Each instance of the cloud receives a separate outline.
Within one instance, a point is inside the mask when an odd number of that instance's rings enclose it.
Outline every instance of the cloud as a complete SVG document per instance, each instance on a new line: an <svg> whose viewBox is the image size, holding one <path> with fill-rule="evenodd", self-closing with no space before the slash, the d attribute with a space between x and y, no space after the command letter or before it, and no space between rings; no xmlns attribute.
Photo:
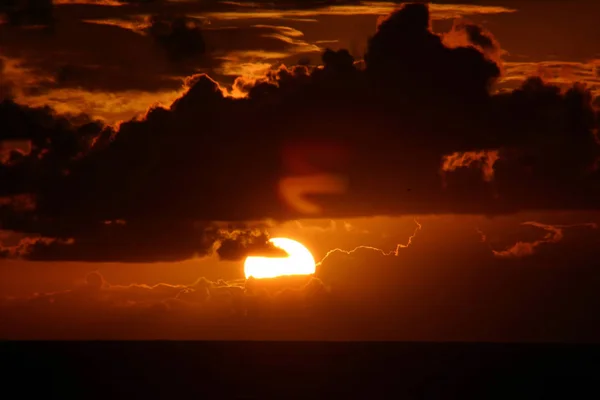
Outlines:
<svg viewBox="0 0 600 400"><path fill-rule="evenodd" d="M288 254L272 245L268 242L269 238L268 233L260 230L221 230L220 233L223 237L219 242L217 253L221 259L236 261L240 261L249 255L269 256L278 257L286 257Z"/></svg>
<svg viewBox="0 0 600 400"><path fill-rule="evenodd" d="M54 5L63 5L84 4L104 6L118 6L122 5L126 3L150 3L158 0L52 0Z"/></svg>
<svg viewBox="0 0 600 400"><path fill-rule="evenodd" d="M266 25L230 27L206 26L199 20L181 15L165 13L136 15L121 18L95 19L78 18L68 13L54 28L53 33L33 31L0 25L0 31L14 39L0 43L0 50L6 67L1 91L3 99L9 92L20 103L33 106L50 105L61 111L88 111L95 116L100 116L112 123L143 113L153 103L162 101L169 104L179 95L183 79L199 71L210 71L214 78L228 82L241 74L262 74L274 64L284 61L293 62L307 53L319 54L321 48L298 37L299 31L287 27Z"/></svg>
<svg viewBox="0 0 600 400"><path fill-rule="evenodd" d="M26 104L33 108L50 107L59 114L76 115L86 111L94 118L102 121L106 124L114 125L122 121L126 121L144 114L148 109L154 106L167 106L183 94L184 89L181 83L177 88L164 90L150 91L129 90L117 92L90 91L82 88L65 88L37 91L30 90L26 93L16 93L13 97L18 104ZM40 82L36 82L33 87L34 89Z"/></svg>
<svg viewBox="0 0 600 400"><path fill-rule="evenodd" d="M145 223L133 221L129 222L118 220L104 222L95 226L86 226L73 235L77 239L64 235L57 237L49 237L27 234L14 245L0 247L0 257L5 258L19 258L34 261L48 260L61 261L86 261L93 260L99 262L171 262L216 254L220 260L239 261L250 255L279 257L288 256L285 252L275 247L269 241L269 234L262 228L251 226L236 228L231 226L227 229L220 228L210 223L189 224L160 221ZM104 252L98 253L97 248L105 248ZM12 232L13 237L19 232ZM20 210L14 206L13 210Z"/></svg>
<svg viewBox="0 0 600 400"><path fill-rule="evenodd" d="M16 162L23 157L27 157L31 152L31 143L26 140L21 141L19 140L6 140L1 142L0 143L0 163L5 164L10 164Z"/></svg>
<svg viewBox="0 0 600 400"><path fill-rule="evenodd" d="M443 174L454 171L458 168L465 167L469 167L476 163L480 163L484 182L485 181L490 182L494 179L494 163L499 159L498 151L481 151L477 152L472 152L454 153L443 157L441 170Z"/></svg>
<svg viewBox="0 0 600 400"><path fill-rule="evenodd" d="M0 248L0 257L4 258L15 257L24 257L31 253L37 253L38 249L45 249L56 243L63 245L71 245L74 240L62 240L54 238L40 237L26 237L21 239L17 245L8 247L2 246Z"/></svg>
<svg viewBox="0 0 600 400"><path fill-rule="evenodd" d="M0 58L0 101L9 98L13 98L13 84L10 80L5 71L6 67L5 65L6 63L3 58Z"/></svg>
<svg viewBox="0 0 600 400"><path fill-rule="evenodd" d="M62 111L83 111L113 123L143 113L154 100L146 100L153 95L171 101L183 78L196 72L207 72L219 82L230 84L234 76L264 72L268 66L295 63L309 54L313 64L318 57L322 40L321 33L306 35L311 39L302 39L298 34L304 23L288 27L274 21L280 18L290 21L315 20L323 15L337 16L387 14L397 6L391 3L338 3L332 7L323 7L322 2L273 4L259 4L227 2L190 2L106 0L67 0L53 3L49 0L41 0L32 4L45 5L20 9L14 4L0 10L8 15L38 15L43 9L50 16L45 29L30 29L30 22L37 26L40 21L24 19L22 24L0 24L0 34L10 36L11 40L0 43L0 54L19 63L20 77L14 84L14 95L19 102L33 106L48 104ZM208 51L201 57L178 57L184 46L187 52L197 46L189 29L175 41L171 39L158 41L146 34L152 18L158 15L163 19L182 18L202 29ZM512 12L502 7L432 5L432 18L446 18L466 14ZM293 14L312 13L314 17L300 17ZM232 40L230 30L232 23L237 36ZM259 28L250 27L257 21Z"/></svg>
<svg viewBox="0 0 600 400"><path fill-rule="evenodd" d="M557 86L565 90L572 86L573 82L578 82L585 83L597 102L600 95L600 75L598 75L598 67L600 60L593 59L588 62L569 62L563 61L559 62L553 61L529 62L519 61L503 62L504 75L497 85L499 90L509 90L519 86L527 79L533 77L540 77L546 82Z"/></svg>
<svg viewBox="0 0 600 400"><path fill-rule="evenodd" d="M535 252L537 247L546 244L551 244L560 242L564 238L563 228L586 227L597 229L597 225L594 223L576 224L568 225L548 225L533 221L529 221L522 224L540 228L548 232L543 238L532 242L524 242L520 241L516 243L508 249L499 251L493 250L493 254L498 257L507 257L505 258L532 256ZM483 240L485 241L485 235Z"/></svg>
<svg viewBox="0 0 600 400"><path fill-rule="evenodd" d="M79 283L56 291L0 300L0 336L9 339L215 339L378 340L549 341L573 342L594 340L598 333L598 314L589 311L597 308L598 269L588 261L598 257L598 232L587 228L587 224L572 224L574 220L597 220L598 215L575 214L554 216L556 224L526 223L535 230L546 229L553 244L537 248L525 264L514 258L494 256L485 242L481 243L471 225L479 223L490 237L497 235L491 227L511 226L534 215L507 216L494 219L464 216L424 217L423 228L409 245L394 255L387 255L375 248L333 253L320 264L315 277L291 277L261 280L233 279L229 281L202 278L189 282L115 284L108 278L111 267L101 266L106 272L92 271ZM37 279L32 269L22 273L33 281ZM388 226L402 230L398 220L390 220ZM556 241L561 229L565 236Z"/></svg>
<svg viewBox="0 0 600 400"><path fill-rule="evenodd" d="M201 24L194 20L181 16L170 17L158 16L153 16L150 20L150 24L146 31L152 38L166 50L169 59L176 62L190 57L203 56L206 51L206 45L202 33Z"/></svg>
<svg viewBox="0 0 600 400"><path fill-rule="evenodd" d="M398 4L393 2L359 2L349 1L344 4L324 5L319 1L309 3L285 5L278 7L274 5L252 9L218 11L207 13L207 17L228 20L232 20L252 18L261 19L271 19L276 18L285 19L312 18L320 16L382 15L390 14L398 8ZM484 14L509 13L516 10L504 7L455 4L434 4L430 4L433 18L438 19L450 19L459 18L466 14Z"/></svg>
<svg viewBox="0 0 600 400"><path fill-rule="evenodd" d="M174 324L175 337L185 337L186 328L182 329L183 325L213 330L224 323L239 322L241 318L249 323L260 318L274 319L293 313L296 318L306 312L303 308L318 306L326 300L328 289L318 278L303 278L289 279L284 282L259 282L251 280L238 284L201 278L191 284L177 285L162 283L151 285L142 284L116 285L107 282L99 272L95 271L88 274L81 283L70 289L48 293L37 293L27 297L3 299L0 305L0 319L3 323L0 333L3 337L91 338L107 338L114 334L110 326L118 323L125 328L127 337L140 338L145 337L166 338L163 323ZM45 333L41 335L31 330L32 326L45 327ZM158 329L152 333L139 328L153 324ZM115 337L123 337L122 331Z"/></svg>
<svg viewBox="0 0 600 400"><path fill-rule="evenodd" d="M303 32L293 28L284 26L258 25L252 25L248 27L232 27L205 29L205 34L216 50L214 54L215 59L220 61L220 65L215 68L213 74L218 81L232 82L234 78L241 77L251 79L263 76L274 67L284 62L297 63L304 57L314 55L318 57L322 49L318 44L306 42Z"/></svg>
<svg viewBox="0 0 600 400"><path fill-rule="evenodd" d="M29 195L25 194L20 194L22 195L17 195L0 197L0 205L7 208L12 211L21 212L34 211L36 208L35 198Z"/></svg>
<svg viewBox="0 0 600 400"><path fill-rule="evenodd" d="M481 26L466 20L457 19L454 22L452 29L447 33L443 35L444 44L450 47L455 47L474 46L481 50L487 57L501 65L502 61L502 57L506 52L502 50L500 45L492 33Z"/></svg>
<svg viewBox="0 0 600 400"><path fill-rule="evenodd" d="M0 15L5 14L8 25L15 26L22 26L37 27L41 26L46 27L52 25L54 21L53 16L53 0L34 0L30 1L24 2L7 1L0 5Z"/></svg>
<svg viewBox="0 0 600 400"><path fill-rule="evenodd" d="M415 220L415 223L417 226L414 232L408 239L406 244L401 243L396 245L395 249L387 252L383 250L376 247L363 245L358 246L351 250L345 250L338 248L333 249L327 252L323 258L317 263L317 266L321 266L326 260L330 256L336 253L342 253L348 255L350 255L360 250L366 250L375 251L385 256L391 256L389 255L397 256L399 255L400 249L404 249L409 247L416 236L418 231L422 229L422 225Z"/></svg>
<svg viewBox="0 0 600 400"><path fill-rule="evenodd" d="M464 213L494 215L534 209L597 209L600 197L597 172L592 169L599 155L594 131L599 123L593 110L591 93L577 84L566 91L533 77L512 92L490 94L501 73L499 66L476 47L447 47L441 37L430 30L430 13L426 5L406 5L380 24L378 31L371 37L363 66L359 68L347 50L324 50L321 67L282 66L261 78L236 80L237 97L206 74L196 74L186 79L184 93L169 106L154 106L142 117L112 127L82 116L60 116L46 108L37 109L6 101L0 104L0 123L11 128L3 131L1 140L30 140L31 154L10 165L0 165L1 197L28 196L35 200L36 208L18 211L6 205L0 206L2 229L74 242L65 246L58 241L27 255L30 259L128 261L178 260L212 253L221 237L211 232L213 221L293 220L307 216L281 197L278 187L282 178L323 173L341 175L348 184L343 194L329 195L310 194L323 218L375 215ZM484 174L472 168L456 168L483 162ZM126 225L105 225L106 220L126 220Z"/></svg>

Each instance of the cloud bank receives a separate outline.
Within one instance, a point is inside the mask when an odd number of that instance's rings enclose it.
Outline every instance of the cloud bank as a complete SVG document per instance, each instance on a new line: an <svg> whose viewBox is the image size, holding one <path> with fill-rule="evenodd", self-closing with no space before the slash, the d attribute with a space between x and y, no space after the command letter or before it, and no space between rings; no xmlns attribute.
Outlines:
<svg viewBox="0 0 600 400"><path fill-rule="evenodd" d="M307 217L290 203L290 193L279 190L284 177L339 176L346 182L344 194L316 196L321 213L310 217L461 213L494 215L524 210L597 209L600 199L597 165L599 114L592 107L592 94L580 84L563 91L539 78L528 79L522 86L508 93L490 94L490 87L500 78L500 66L485 50L493 48L493 37L475 28L466 28L469 44L448 46L440 35L431 32L429 7L410 3L382 22L370 41L363 65L355 62L349 52L326 50L317 69L304 66L282 67L259 79L238 79L233 88L246 97L235 98L204 73L186 79L184 94L167 107L154 106L145 116L111 127L85 116L60 116L48 108L30 108L5 99L0 105L1 140L30 142L29 154L11 150L8 163L0 164L0 220L3 229L33 238L49 238L54 241L40 241L25 255L31 259L127 261L177 260L212 252L221 240L210 221L287 220ZM104 224L119 219L126 224ZM296 186L294 192L311 188Z"/></svg>

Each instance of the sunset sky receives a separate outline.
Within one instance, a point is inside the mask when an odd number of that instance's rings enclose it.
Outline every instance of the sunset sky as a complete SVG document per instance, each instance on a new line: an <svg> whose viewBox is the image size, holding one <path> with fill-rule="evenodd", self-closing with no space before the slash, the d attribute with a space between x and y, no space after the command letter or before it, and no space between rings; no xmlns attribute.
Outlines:
<svg viewBox="0 0 600 400"><path fill-rule="evenodd" d="M2 2L0 12L0 339L257 339L547 341L595 342L600 334L600 230L600 141L600 3L591 1L525 0L433 1L428 5L396 2L316 1L233 2L210 0L33 0ZM287 237L304 244L317 262L315 276L245 281L243 267L246 256L276 252L268 238Z"/></svg>

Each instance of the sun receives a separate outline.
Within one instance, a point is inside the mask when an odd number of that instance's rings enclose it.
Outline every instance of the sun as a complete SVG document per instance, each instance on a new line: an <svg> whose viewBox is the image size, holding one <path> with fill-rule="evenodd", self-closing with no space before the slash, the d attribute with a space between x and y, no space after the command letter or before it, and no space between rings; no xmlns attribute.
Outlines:
<svg viewBox="0 0 600 400"><path fill-rule="evenodd" d="M300 243L294 240L287 238L273 238L268 241L285 252L290 256L286 257L258 257L250 256L246 258L244 265L245 278L252 277L256 279L269 278L273 278L281 276L302 275L307 275L314 274L316 267L314 258L308 249Z"/></svg>

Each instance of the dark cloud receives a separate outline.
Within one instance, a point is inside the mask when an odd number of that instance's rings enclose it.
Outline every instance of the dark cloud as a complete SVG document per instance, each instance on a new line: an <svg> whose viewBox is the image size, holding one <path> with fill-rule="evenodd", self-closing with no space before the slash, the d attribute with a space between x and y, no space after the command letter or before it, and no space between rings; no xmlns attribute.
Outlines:
<svg viewBox="0 0 600 400"><path fill-rule="evenodd" d="M233 261L240 261L250 254L257 256L286 257L287 253L273 246L268 243L269 237L267 231L253 230L221 230L222 239L220 239L220 244L216 252L221 259Z"/></svg>
<svg viewBox="0 0 600 400"><path fill-rule="evenodd" d="M3 139L32 140L31 155L10 166L1 166L3 197L28 195L35 199L36 209L18 212L6 204L0 208L4 229L73 242L63 245L56 241L27 255L33 259L171 260L210 253L222 238L209 233L210 221L284 220L306 217L285 199L300 187L280 186L282 177L293 176L316 176L314 180L319 186L337 184L346 193L317 197L322 212L311 217L393 214L452 213L500 214L530 209L597 209L600 198L597 172L593 167L599 151L593 132L599 122L591 106L591 94L578 84L565 92L534 77L512 92L490 95L490 88L500 75L500 67L475 46L447 47L440 36L431 32L428 8L422 5L407 5L381 23L376 34L370 40L363 67L357 65L347 50L325 51L321 68L282 67L259 80L239 80L234 87L248 95L236 100L207 75L197 74L186 80L187 92L168 107L154 107L142 118L125 122L115 129L90 121L82 124L44 109L33 109L5 101L0 107L0 121L12 129L2 130ZM239 245L226 242L225 248L240 257ZM126 224L105 225L107 220L123 220ZM483 38L470 38L485 48Z"/></svg>
<svg viewBox="0 0 600 400"><path fill-rule="evenodd" d="M497 49L497 45L494 41L494 39L487 34L481 27L474 25L465 25L464 28L468 36L469 40L474 44L486 50L490 49L495 50Z"/></svg>
<svg viewBox="0 0 600 400"><path fill-rule="evenodd" d="M0 57L0 101L13 97L13 85L11 81L5 75L5 61Z"/></svg>
<svg viewBox="0 0 600 400"><path fill-rule="evenodd" d="M317 42L323 39L322 32L309 35L310 40L289 36L273 28L253 29L249 25L281 19L295 20L326 15L348 16L357 15L369 16L389 13L394 7L387 4L380 6L343 1L326 5L322 2L280 2L264 4L237 2L195 2L95 0L83 1L59 0L35 0L19 1L9 0L0 12L15 15L14 20L24 20L22 24L0 24L0 37L5 35L11 40L0 41L0 52L20 64L30 81L37 80L36 84L19 84L19 90L30 104L34 104L35 99L51 91L55 93L61 89L121 92L130 90L161 91L177 89L182 78L201 69L211 72L212 77L228 83L232 75L249 74L252 64L275 64L282 61L294 63L306 53L318 51ZM457 6L440 8L433 6L433 15L442 18L453 18L462 13L495 13L512 11L501 7L471 7ZM157 41L144 34L152 24L151 15L166 19L166 31L172 30L174 21L187 22L165 37ZM44 12L52 17L51 29L37 30L23 29L25 24L35 23ZM200 54L203 47L218 51L202 57L190 56ZM200 24L205 30L206 47L202 45L198 28ZM87 105L99 114L99 107L89 98ZM46 101L62 102L47 96ZM135 112L142 112L144 107L137 106ZM66 80L62 69L67 68Z"/></svg>
<svg viewBox="0 0 600 400"><path fill-rule="evenodd" d="M504 64L502 57L506 52L501 48L500 44L492 34L482 26L464 19L457 19L454 23L450 31L442 35L443 43L449 47L464 47L473 46L482 52L486 57L495 62L499 66L503 68Z"/></svg>
<svg viewBox="0 0 600 400"><path fill-rule="evenodd" d="M211 71L214 76L223 80L231 80L230 76L244 73L248 67L257 62L277 62L293 59L312 52L317 55L320 48L303 40L294 29L286 30L277 26L219 27L205 26L199 19L166 12L139 16L129 19L80 19L72 16L61 21L51 33L0 25L0 35L10 37L11 41L0 41L0 53L18 65L21 74L27 77L28 82L18 85L17 89L26 97L44 94L57 89L74 89L96 92L155 91L180 89L183 78L199 71Z"/></svg>
<svg viewBox="0 0 600 400"><path fill-rule="evenodd" d="M206 46L201 29L201 25L198 21L181 16L174 16L166 17L162 15L155 15L150 20L150 24L146 31L154 40L166 50L168 56L171 60L176 62L188 58L201 56L205 54Z"/></svg>
<svg viewBox="0 0 600 400"><path fill-rule="evenodd" d="M4 14L7 18L8 25L17 26L48 26L52 25L54 21L53 14L53 0L26 0L22 1L18 0L4 0L0 6L0 15Z"/></svg>
<svg viewBox="0 0 600 400"><path fill-rule="evenodd" d="M150 37L113 25L102 25L73 18L66 18L56 25L54 31L50 34L36 30L20 29L9 26L0 25L0 35L12 38L0 43L2 55L18 61L23 74L33 75L39 86L46 90L61 88L79 88L94 91L111 91L140 90L153 91L178 88L181 84L181 77L193 73L197 68L190 68L190 63L195 67L199 67L197 58L187 62L173 62L167 56L174 51L190 51L188 44L184 45L188 50L175 49L168 41L161 45ZM22 85L21 89L27 91L31 85Z"/></svg>
<svg viewBox="0 0 600 400"><path fill-rule="evenodd" d="M123 262L163 262L176 261L217 254L221 260L232 261L239 261L250 255L256 255L274 257L284 257L288 254L274 247L269 241L269 234L259 228L227 229L218 228L209 223L177 223L159 220L146 223L133 221L126 224L99 224L95 227L87 225L82 226L70 225L59 232L48 226L43 229L54 231L54 238L38 235L27 235L13 245L0 247L0 256L4 258L20 258L35 261L47 260L60 261L86 261L92 259L99 262L109 262L117 260Z"/></svg>

